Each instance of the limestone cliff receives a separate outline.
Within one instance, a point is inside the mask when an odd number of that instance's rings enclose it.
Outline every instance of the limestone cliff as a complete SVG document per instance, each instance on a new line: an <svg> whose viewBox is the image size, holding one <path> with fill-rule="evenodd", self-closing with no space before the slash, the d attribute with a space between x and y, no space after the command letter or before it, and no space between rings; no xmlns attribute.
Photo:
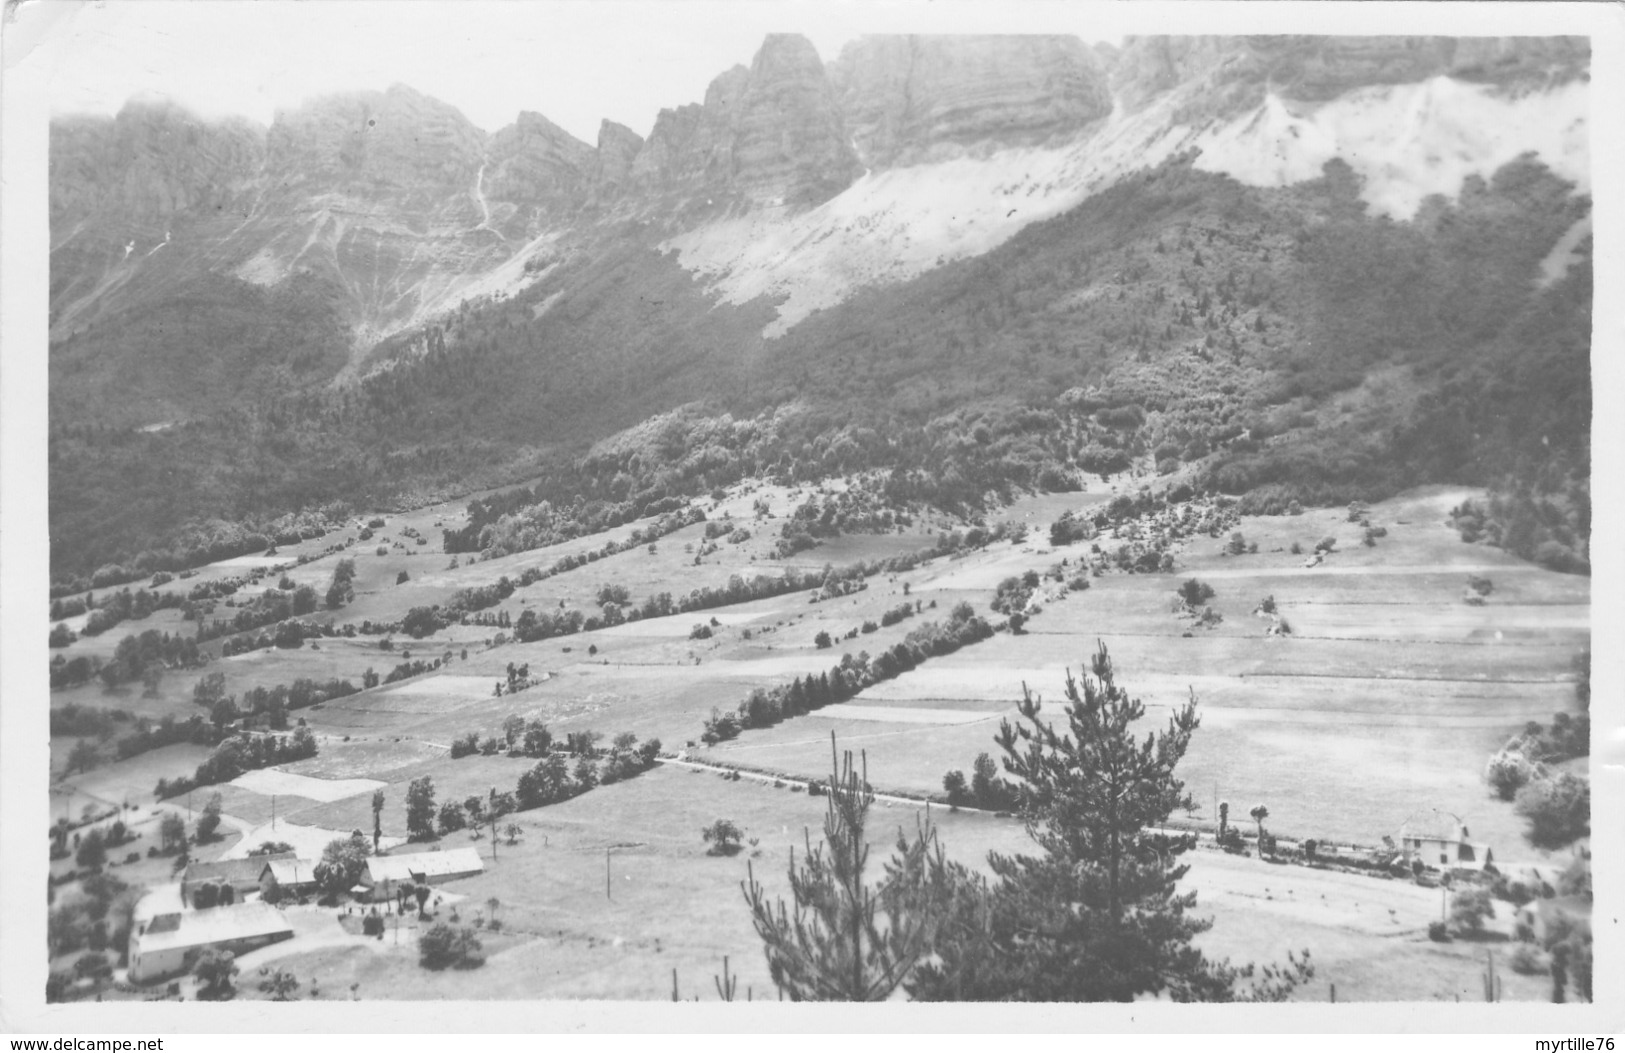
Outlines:
<svg viewBox="0 0 1625 1053"><path fill-rule="evenodd" d="M847 46L830 71L860 154L867 165L880 168L949 157L973 147L994 148L1039 144L1073 135L1112 110L1105 72L1096 54L1074 36L884 36L863 38Z"/></svg>

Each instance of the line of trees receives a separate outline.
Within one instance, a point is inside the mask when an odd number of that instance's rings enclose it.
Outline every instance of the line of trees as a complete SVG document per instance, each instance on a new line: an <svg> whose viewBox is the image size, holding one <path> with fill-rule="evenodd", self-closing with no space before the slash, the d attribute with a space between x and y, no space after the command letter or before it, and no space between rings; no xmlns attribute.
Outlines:
<svg viewBox="0 0 1625 1053"><path fill-rule="evenodd" d="M994 629L965 601L954 607L946 621L923 624L908 634L902 642L871 657L865 652L843 655L841 662L822 674L798 677L788 685L756 689L732 712L715 710L706 721L701 737L708 745L734 738L745 729L770 727L781 721L848 700L875 683L901 675L934 656L945 655L993 635Z"/></svg>

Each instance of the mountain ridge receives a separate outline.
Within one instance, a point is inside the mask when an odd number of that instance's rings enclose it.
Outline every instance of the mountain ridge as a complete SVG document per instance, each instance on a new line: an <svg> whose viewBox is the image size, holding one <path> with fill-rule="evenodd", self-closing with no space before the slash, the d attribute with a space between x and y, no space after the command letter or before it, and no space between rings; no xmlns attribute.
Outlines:
<svg viewBox="0 0 1625 1053"><path fill-rule="evenodd" d="M714 79L703 101L664 111L648 138L606 120L591 147L534 113L490 135L406 86L303 108L260 144L251 127L196 129L172 114L132 111L118 140L111 123L65 121L53 129L53 337L51 375L53 560L78 569L114 558L160 565L221 526L362 497L383 501L546 475L555 500L614 492L655 501L750 470L802 480L857 467L893 469L897 493L969 507L1007 486L1064 486L1080 471L1138 471L1144 480L1324 500L1375 497L1401 483L1519 478L1567 492L1584 465L1590 389L1580 328L1589 311L1588 99L1581 42L1443 47L1435 43L1130 39L1117 49L1052 38L868 39L825 66L806 43L786 38ZM599 469L591 445L682 406L700 407L696 443L794 403L801 423L754 453L721 440L694 469L663 470L652 453ZM1487 363L1523 376L1540 398L1518 403ZM1556 438L1534 449L1496 422L1517 419ZM988 420L991 445L966 448L954 434ZM123 183L110 142L138 162ZM246 174L204 186L221 169Z"/></svg>

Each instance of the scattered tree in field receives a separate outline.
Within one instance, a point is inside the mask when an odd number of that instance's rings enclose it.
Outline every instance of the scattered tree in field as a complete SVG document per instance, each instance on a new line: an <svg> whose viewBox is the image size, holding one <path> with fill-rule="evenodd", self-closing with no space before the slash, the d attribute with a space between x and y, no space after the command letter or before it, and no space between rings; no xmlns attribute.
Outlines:
<svg viewBox="0 0 1625 1053"><path fill-rule="evenodd" d="M88 739L79 739L70 750L66 761L63 774L68 775L76 771L84 773L99 765L102 759L101 751L95 743Z"/></svg>
<svg viewBox="0 0 1625 1053"><path fill-rule="evenodd" d="M204 951L195 964L193 974L199 982L197 997L205 1001L222 1001L232 999L236 994L234 980L239 970L235 963L235 955L230 952L212 948Z"/></svg>
<svg viewBox="0 0 1625 1053"><path fill-rule="evenodd" d="M711 855L731 855L738 852L744 833L732 820L720 818L702 830L702 840L712 846L707 852Z"/></svg>
<svg viewBox="0 0 1625 1053"><path fill-rule="evenodd" d="M794 909L780 899L771 903L751 870L742 887L775 984L793 1001L884 1001L901 985L928 950L934 923L932 873L940 873L945 864L933 830L924 824L912 842L899 834L898 853L884 866L880 884L871 889L864 877L869 848L864 831L873 796L865 775L855 770L849 750L834 768L829 784L823 843L815 848L806 834L806 851L799 865L793 857L788 870Z"/></svg>
<svg viewBox="0 0 1625 1053"><path fill-rule="evenodd" d="M814 642L816 647L820 649L825 649L831 647L833 643L829 633L822 630L816 634Z"/></svg>
<svg viewBox="0 0 1625 1053"><path fill-rule="evenodd" d="M1512 801L1521 789L1543 773L1543 769L1519 750L1503 749L1491 757L1486 767L1485 779L1501 800Z"/></svg>
<svg viewBox="0 0 1625 1053"><path fill-rule="evenodd" d="M438 829L441 836L464 828L468 825L463 806L459 803L454 801L448 801L441 805L438 815Z"/></svg>
<svg viewBox="0 0 1625 1053"><path fill-rule="evenodd" d="M378 788L374 792L371 799L371 805L374 822L373 841L373 850L375 854L380 850L381 836L381 816L385 803L385 795L382 788Z"/></svg>
<svg viewBox="0 0 1625 1053"><path fill-rule="evenodd" d="M218 829L221 823L222 797L219 793L214 793L210 797L204 807L196 825L196 835L199 843L206 843L216 839Z"/></svg>
<svg viewBox="0 0 1625 1053"><path fill-rule="evenodd" d="M99 867L107 861L105 838L101 830L92 828L83 836L76 851L75 859L78 866L90 868Z"/></svg>
<svg viewBox="0 0 1625 1053"><path fill-rule="evenodd" d="M430 776L423 776L410 783L407 795L407 824L409 840L415 842L434 840L436 835L434 830L435 812L434 787Z"/></svg>
<svg viewBox="0 0 1625 1053"><path fill-rule="evenodd" d="M1590 834L1590 802L1589 779L1567 771L1553 777L1535 780L1517 792L1514 810L1530 824L1525 835L1534 847L1548 849L1560 848Z"/></svg>
<svg viewBox="0 0 1625 1053"><path fill-rule="evenodd" d="M1181 599L1188 607L1194 609L1203 605L1208 600L1214 597L1215 593L1211 586L1194 578L1183 582L1177 591Z"/></svg>
<svg viewBox="0 0 1625 1053"><path fill-rule="evenodd" d="M914 998L936 1000L1124 1001L1159 992L1178 1001L1280 1000L1313 975L1307 956L1261 969L1210 961L1192 943L1212 922L1190 916L1197 894L1176 889L1189 868L1177 858L1195 845L1195 836L1160 833L1171 812L1194 805L1174 773L1198 724L1194 697L1171 717L1164 732L1137 738L1134 726L1144 715L1143 705L1120 686L1103 643L1081 681L1067 675L1063 728L1043 719L1040 700L1024 687L1019 724L1004 721L996 739L1004 753L1004 767L1022 786L1019 805L1029 835L1043 851L1037 856L990 854L993 882L955 863L936 871L934 954L905 985Z"/></svg>
<svg viewBox="0 0 1625 1053"><path fill-rule="evenodd" d="M161 849L166 852L172 848L184 846L186 839L186 827L185 820L178 814L171 812L166 812L160 821L159 828Z"/></svg>
<svg viewBox="0 0 1625 1053"><path fill-rule="evenodd" d="M1495 916L1491 891L1486 888L1466 888L1454 894L1450 902L1450 923L1456 935L1475 935L1483 931L1485 920Z"/></svg>
<svg viewBox="0 0 1625 1053"><path fill-rule="evenodd" d="M1270 814L1268 808L1262 803L1249 810L1249 814L1254 820L1258 828L1258 843L1262 854L1265 842L1264 821Z"/></svg>

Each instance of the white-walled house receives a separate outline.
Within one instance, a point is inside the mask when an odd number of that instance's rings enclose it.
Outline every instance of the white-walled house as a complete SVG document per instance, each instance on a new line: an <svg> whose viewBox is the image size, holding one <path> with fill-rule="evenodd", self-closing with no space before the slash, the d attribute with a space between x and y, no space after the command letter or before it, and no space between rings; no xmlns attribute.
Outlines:
<svg viewBox="0 0 1625 1053"><path fill-rule="evenodd" d="M1481 870L1494 860L1490 846L1469 840L1468 828L1460 817L1448 812L1432 810L1413 814L1401 827L1398 838L1404 862L1409 865L1418 860L1425 866L1447 871L1456 869Z"/></svg>
<svg viewBox="0 0 1625 1053"><path fill-rule="evenodd" d="M145 983L187 973L206 949L222 949L238 955L293 936L293 930L283 913L270 905L256 902L159 915L142 924L130 935L128 954L128 977L132 983Z"/></svg>

